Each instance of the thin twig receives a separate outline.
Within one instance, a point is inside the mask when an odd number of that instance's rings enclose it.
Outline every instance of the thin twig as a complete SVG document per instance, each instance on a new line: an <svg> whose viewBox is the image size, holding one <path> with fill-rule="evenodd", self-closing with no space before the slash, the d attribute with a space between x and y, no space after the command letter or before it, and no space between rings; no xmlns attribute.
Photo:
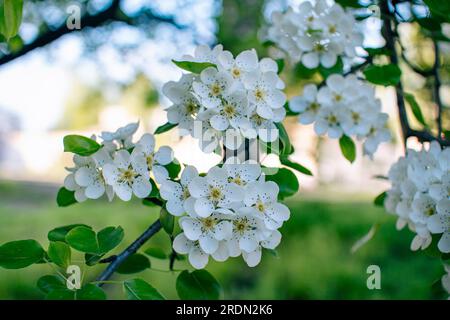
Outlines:
<svg viewBox="0 0 450 320"><path fill-rule="evenodd" d="M136 252L144 243L159 231L162 227L159 218L143 232L137 239L114 259L97 279L96 282L98 282L98 286L102 286L105 280L109 279L120 265L130 256Z"/></svg>
<svg viewBox="0 0 450 320"><path fill-rule="evenodd" d="M436 40L433 40L434 46L435 57L435 61L432 69L434 77L434 87L433 85L434 93L434 99L437 105L437 115L436 119L438 130L438 137L441 137L442 133L442 119L443 105L440 96L440 92L441 82L439 72L440 57L439 50L439 46Z"/></svg>

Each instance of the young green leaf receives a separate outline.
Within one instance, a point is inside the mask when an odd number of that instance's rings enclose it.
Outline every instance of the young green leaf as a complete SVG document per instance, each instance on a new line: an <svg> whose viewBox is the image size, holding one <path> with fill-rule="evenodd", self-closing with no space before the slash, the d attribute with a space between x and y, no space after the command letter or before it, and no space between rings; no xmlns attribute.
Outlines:
<svg viewBox="0 0 450 320"><path fill-rule="evenodd" d="M52 275L45 275L38 279L37 283L37 287L44 293L48 293L54 290L67 289L64 279L60 276Z"/></svg>
<svg viewBox="0 0 450 320"><path fill-rule="evenodd" d="M340 138L339 142L340 148L342 153L346 159L352 163L353 163L356 158L356 147L353 141L349 136L344 135Z"/></svg>
<svg viewBox="0 0 450 320"><path fill-rule="evenodd" d="M359 8L363 8L364 6L359 3L359 0L336 0L334 1L344 7Z"/></svg>
<svg viewBox="0 0 450 320"><path fill-rule="evenodd" d="M281 59L276 59L276 61L278 68L278 72L276 73L281 74L284 69L285 65L285 63L284 59L280 58Z"/></svg>
<svg viewBox="0 0 450 320"><path fill-rule="evenodd" d="M100 250L96 235L96 233L92 229L82 226L74 228L68 232L65 238L67 243L73 248L79 251L87 253L96 254L100 253Z"/></svg>
<svg viewBox="0 0 450 320"><path fill-rule="evenodd" d="M45 296L45 300L75 300L75 296L76 292L72 290L70 290L66 288L62 288L60 289L56 289L51 291Z"/></svg>
<svg viewBox="0 0 450 320"><path fill-rule="evenodd" d="M119 226L120 227L107 227L98 232L97 237L100 251L99 253L103 254L108 252L116 247L123 240L124 234L123 228Z"/></svg>
<svg viewBox="0 0 450 320"><path fill-rule="evenodd" d="M184 61L180 61L172 60L172 62L180 68L187 71L197 74L199 74L205 69L209 67L217 67L215 64L207 62L200 62Z"/></svg>
<svg viewBox="0 0 450 320"><path fill-rule="evenodd" d="M94 255L103 255L114 248L122 241L124 234L122 227L108 227L103 229L97 234L91 229L88 227L80 226L74 228L68 232L65 238L67 243L76 250Z"/></svg>
<svg viewBox="0 0 450 320"><path fill-rule="evenodd" d="M423 125L425 127L427 127L425 120L420 107L415 98L413 94L407 93L405 91L404 96L405 100L406 100L411 108L411 110L413 114L417 121Z"/></svg>
<svg viewBox="0 0 450 320"><path fill-rule="evenodd" d="M281 142L281 154L284 155L288 155L292 154L293 151L292 148L288 134L282 123L281 122L279 123L275 123L276 127L278 128L279 134L279 138Z"/></svg>
<svg viewBox="0 0 450 320"><path fill-rule="evenodd" d="M177 126L177 124L172 124L167 122L163 125L159 126L155 131L154 134L161 134L170 130Z"/></svg>
<svg viewBox="0 0 450 320"><path fill-rule="evenodd" d="M23 4L23 0L4 0L2 4L0 4L1 8L0 9L0 13L4 13L0 16L0 20L3 20L2 25L2 33L5 37L8 40L13 37L18 33L22 18Z"/></svg>
<svg viewBox="0 0 450 320"><path fill-rule="evenodd" d="M79 290L77 290L75 296L76 300L106 300L106 295L104 291L99 287L93 284L87 284L84 286Z"/></svg>
<svg viewBox="0 0 450 320"><path fill-rule="evenodd" d="M165 166L169 174L169 177L172 179L176 179L178 176L181 170L181 166L178 160L174 159L172 162Z"/></svg>
<svg viewBox="0 0 450 320"><path fill-rule="evenodd" d="M143 280L138 278L137 279L127 280L123 283L123 287L128 300L165 300L164 296L163 296L152 286Z"/></svg>
<svg viewBox="0 0 450 320"><path fill-rule="evenodd" d="M130 256L117 268L116 272L120 273L121 274L131 274L140 272L151 267L150 260L145 256L141 254L137 253Z"/></svg>
<svg viewBox="0 0 450 320"><path fill-rule="evenodd" d="M278 196L280 200L282 200L287 197L291 196L298 192L299 187L299 183L297 178L294 173L290 170L286 168L275 168L277 173L270 175L266 175L266 181L274 181L279 187L279 194Z"/></svg>
<svg viewBox="0 0 450 320"><path fill-rule="evenodd" d="M55 242L51 241L49 245L48 251L47 253L51 261L52 262L61 267L65 269L70 263L71 259L71 251L69 246L64 242L60 242L60 241Z"/></svg>
<svg viewBox="0 0 450 320"><path fill-rule="evenodd" d="M8 269L17 269L24 268L30 265L41 261L44 257L45 252L41 246L37 241L33 240L20 240L6 243L0 246L0 267Z"/></svg>
<svg viewBox="0 0 450 320"><path fill-rule="evenodd" d="M56 200L59 207L66 207L73 204L77 203L76 199L75 198L75 193L76 192L67 190L65 187L63 187L59 189Z"/></svg>
<svg viewBox="0 0 450 320"><path fill-rule="evenodd" d="M95 141L89 138L83 136L77 135L68 135L63 138L64 150L66 152L70 152L82 156L89 156L93 154L99 150L102 146Z"/></svg>
<svg viewBox="0 0 450 320"><path fill-rule="evenodd" d="M401 72L400 68L394 64L385 65L379 66L375 65L371 65L364 69L363 73L365 76L367 81L371 82L375 84L386 86L395 86L400 82Z"/></svg>
<svg viewBox="0 0 450 320"><path fill-rule="evenodd" d="M313 176L312 171L300 164L296 162L289 160L287 156L280 156L280 162L284 165L289 167L297 171L306 175Z"/></svg>
<svg viewBox="0 0 450 320"><path fill-rule="evenodd" d="M174 228L174 216L169 213L165 208L161 208L160 215L160 221L165 232L169 234L170 236L173 232Z"/></svg>
<svg viewBox="0 0 450 320"><path fill-rule="evenodd" d="M344 65L342 59L339 57L335 65L329 68L326 68L321 65L318 68L319 73L323 76L322 77L326 79L327 78L331 75L334 74L342 74L343 72Z"/></svg>
<svg viewBox="0 0 450 320"><path fill-rule="evenodd" d="M205 270L196 270L192 272L185 270L178 275L176 282L176 289L180 299L185 300L216 300L220 298L222 294L222 288L218 282L210 273Z"/></svg>
<svg viewBox="0 0 450 320"><path fill-rule="evenodd" d="M383 207L384 206L384 202L386 198L387 194L386 191L381 193L374 199L374 205L377 206Z"/></svg>
<svg viewBox="0 0 450 320"><path fill-rule="evenodd" d="M65 242L65 238L68 232L73 229L77 227L82 226L90 229L92 228L84 224L72 224L70 225L69 225L58 227L49 231L48 235L47 237L49 241L58 241Z"/></svg>
<svg viewBox="0 0 450 320"><path fill-rule="evenodd" d="M167 254L160 248L154 247L150 247L145 250L144 253L152 257L159 259L167 259Z"/></svg>

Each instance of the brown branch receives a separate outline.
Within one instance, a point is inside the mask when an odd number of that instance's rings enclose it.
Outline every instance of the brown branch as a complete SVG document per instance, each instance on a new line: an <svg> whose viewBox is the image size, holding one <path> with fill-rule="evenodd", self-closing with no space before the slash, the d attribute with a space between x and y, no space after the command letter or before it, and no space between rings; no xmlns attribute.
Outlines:
<svg viewBox="0 0 450 320"><path fill-rule="evenodd" d="M93 28L98 27L112 21L118 21L133 25L137 17L128 17L120 8L120 4L121 0L113 0L110 6L106 9L94 15L86 14L81 18L80 24L82 28L80 29L68 29L65 22L57 28L44 33L40 35L32 42L23 46L19 51L7 54L0 57L0 66L1 66L27 54L28 53L38 48L43 47L53 42L66 35L74 32L81 31L86 28ZM182 28L170 17L157 16L150 12L143 13L148 19L153 21L169 23L178 28Z"/></svg>
<svg viewBox="0 0 450 320"><path fill-rule="evenodd" d="M116 256L95 282L97 282L98 286L102 286L106 280L108 280L114 273L117 269L128 257L137 252L138 249L149 239L159 231L162 227L160 220L159 219L151 225L130 245L122 252Z"/></svg>
<svg viewBox="0 0 450 320"><path fill-rule="evenodd" d="M426 130L421 131L412 129L409 124L404 99L404 95L402 83L400 80L399 83L395 86L398 111L402 132L403 141L405 149L407 140L410 137L416 137L420 142L431 141L438 141L443 146L450 146L450 141L441 138L440 135L436 137L430 132ZM386 46L390 52L391 63L398 65L398 58L395 46L395 36L396 32L391 23L393 22L387 17L392 16L392 14L389 9L388 0L384 0L379 3L381 11L383 14L383 22L382 33L386 41Z"/></svg>
<svg viewBox="0 0 450 320"><path fill-rule="evenodd" d="M440 61L439 46L436 40L433 40L434 45L435 59L435 60L432 71L433 71L434 79L435 79L433 88L434 90L434 99L437 105L437 115L436 119L438 130L438 137L441 137L442 133L442 119L443 105L440 96L440 90L441 82L439 72L439 65Z"/></svg>

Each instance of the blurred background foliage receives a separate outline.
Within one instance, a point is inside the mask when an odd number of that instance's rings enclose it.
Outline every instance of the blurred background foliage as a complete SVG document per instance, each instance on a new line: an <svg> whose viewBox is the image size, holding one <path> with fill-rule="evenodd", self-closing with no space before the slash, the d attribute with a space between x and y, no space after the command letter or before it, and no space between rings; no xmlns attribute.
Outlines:
<svg viewBox="0 0 450 320"><path fill-rule="evenodd" d="M292 0L134 0L81 0L75 1L53 0L25 0L23 23L18 36L0 44L0 73L11 65L24 63L27 56L38 52L50 63L61 64L72 71L70 88L60 116L49 130L82 130L99 129L102 113L108 106L118 105L143 119L158 118L157 112L165 101L160 92L161 83L173 78L171 59L191 52L196 44L223 44L225 49L235 53L254 47L260 56L270 55L276 57L279 53L263 45L259 33L274 9L285 9ZM266 252L261 264L252 270L236 259L223 263L211 262L207 269L224 285L226 298L273 299L419 299L442 298L430 288L442 273L442 264L424 254L408 251L413 235L406 230L396 232L394 218L372 205L372 196L382 190L362 190L358 192L346 192L338 182L333 188L321 179L322 173L319 165L316 188L309 192L302 191L288 202L293 216L283 228L283 238L277 257ZM18 181L0 181L0 243L32 237L47 246L46 232L54 227L80 222L100 228L110 225L122 225L126 235L121 248L129 243L156 218L156 211L135 201L131 203L91 201L68 208L57 208L55 203L56 185L45 182L29 182L25 171ZM53 272L48 266L41 265L17 271L0 269L0 299L26 299L43 298L34 284L41 275ZM402 24L399 31L406 55L419 69L428 70L433 66L434 55L427 31L416 22ZM435 117L431 82L413 72L410 66L401 62L405 91L413 92L429 122ZM286 83L288 96L298 95L306 82L321 82L321 76L310 72L301 66L288 65L282 76ZM450 122L450 47L443 41L441 60L442 93L444 105L443 126L448 129ZM6 148L11 132L21 132L20 120L13 112L0 110L0 176L7 171L1 167L2 150ZM137 276L145 278L169 298L176 298L174 274L158 271L147 271ZM79 6L88 26L79 31L62 34L67 16L66 8L72 4ZM368 265L379 265L382 272L382 290L368 290L366 284ZM350 253L351 245L369 231L374 222L382 224L374 239L354 254ZM60 52L71 57L72 47L62 52L61 43L73 37L82 44L81 51L68 61ZM313 162L321 163L323 138L311 137ZM169 240L163 232L143 247L160 246L169 251ZM411 16L411 4L422 1L399 1L400 12L406 17ZM298 126L292 118L286 121L290 136L297 136ZM152 259L153 266L167 271L167 261ZM121 298L119 290L112 285L107 290L111 298ZM398 132L395 113L391 112L393 132ZM100 271L93 267L86 276L93 277ZM333 172L335 162L332 158L326 165ZM378 27L366 26L368 34L370 30ZM46 112L45 106L36 106ZM360 0L364 5L370 1Z"/></svg>

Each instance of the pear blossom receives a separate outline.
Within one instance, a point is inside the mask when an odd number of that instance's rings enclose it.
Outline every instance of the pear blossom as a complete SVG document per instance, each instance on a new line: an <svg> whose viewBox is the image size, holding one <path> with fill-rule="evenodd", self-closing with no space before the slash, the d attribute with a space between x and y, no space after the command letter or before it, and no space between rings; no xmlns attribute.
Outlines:
<svg viewBox="0 0 450 320"><path fill-rule="evenodd" d="M189 191L191 196L195 198L195 212L201 217L207 217L211 215L216 208L221 207L228 208L234 203L242 200L242 194L239 187L228 182L228 177L225 169L217 167L214 167L210 169L205 177L195 177L189 184Z"/></svg>
<svg viewBox="0 0 450 320"><path fill-rule="evenodd" d="M173 244L173 248L177 253L182 254L188 254L188 259L190 263L194 268L199 269L203 269L207 264L209 260L209 255L207 254L200 248L199 241L195 241L189 240L183 232L175 237Z"/></svg>
<svg viewBox="0 0 450 320"><path fill-rule="evenodd" d="M232 226L231 222L226 220L220 213L215 213L205 218L200 218L202 217L195 218L187 216L180 218L180 224L187 238L194 241L198 240L201 249L206 253L211 254L217 251L219 245L219 241L230 238L232 233Z"/></svg>
<svg viewBox="0 0 450 320"><path fill-rule="evenodd" d="M192 86L195 93L201 101L202 105L206 108L216 108L221 105L223 96L227 94L230 90L233 82L232 76L228 73L223 71L219 71L213 67L209 67L201 72L200 77L201 82L199 81L195 81Z"/></svg>
<svg viewBox="0 0 450 320"><path fill-rule="evenodd" d="M160 187L160 194L163 199L167 200L166 204L166 208L168 212L175 216L180 216L186 212L191 213L194 211L191 209L194 205L195 199L191 197L188 187L189 183L196 177L198 177L198 173L196 168L192 166L187 166L183 171L179 182L175 182L170 180L163 181Z"/></svg>
<svg viewBox="0 0 450 320"><path fill-rule="evenodd" d="M378 148L381 143L391 140L391 135L387 125L388 115L381 112L381 104L379 100L375 98L375 92L372 86L365 83L358 79L353 75L344 76L337 74L333 74L328 77L323 85L318 89L317 85L310 84L305 86L302 95L293 97L289 104L290 109L294 112L299 114L299 122L303 124L313 124L316 134L321 135L327 134L331 139L339 139L343 134L363 141L363 152L371 158Z"/></svg>
<svg viewBox="0 0 450 320"><path fill-rule="evenodd" d="M149 172L146 164L132 156L125 150L119 150L116 154L113 163L106 164L103 168L103 174L106 181L111 186L118 197L124 201L129 201L133 194L139 198L144 198L148 196L152 190L152 186L149 180Z"/></svg>
<svg viewBox="0 0 450 320"><path fill-rule="evenodd" d="M152 171L156 181L160 183L165 180L169 177L168 172L164 165L167 165L173 161L173 150L167 146L163 146L157 150L155 150L155 140L153 135L148 133L143 135L136 145L131 154L134 164L140 167L146 167L148 172Z"/></svg>
<svg viewBox="0 0 450 320"><path fill-rule="evenodd" d="M340 4L327 2L326 0L317 0L314 5L310 2L306 1L299 4L298 7L290 7L284 12L276 11L272 13L271 22L265 34L264 38L271 41L294 62L301 61L304 66L311 69L317 68L320 65L326 68L330 68L336 64L339 58L353 58L356 54L356 48L362 46L363 40L362 31L351 12L346 12Z"/></svg>
<svg viewBox="0 0 450 320"><path fill-rule="evenodd" d="M274 123L280 122L286 117L286 111L283 107L286 101L286 97L282 90L286 87L278 74L278 64L270 58L259 59L254 49L244 51L234 57L232 53L217 46L211 50L204 46L199 46L195 51L194 56L183 56L187 61L206 62L215 64L202 70L199 74L183 74L179 80L167 82L163 87L163 92L172 104L166 110L169 123L178 125L181 135L190 135L199 141L199 145L203 152L209 153L217 151L222 144L231 149L236 150L240 145L233 140L244 141L244 138L251 139L261 138L262 142L273 141L278 138L278 131ZM232 130L231 139L226 137Z"/></svg>
<svg viewBox="0 0 450 320"><path fill-rule="evenodd" d="M100 136L103 140L105 142L117 142L125 148L129 148L133 146L132 139L132 137L137 130L139 126L139 122L135 122L137 123L131 123L123 127L118 128L115 132L102 132Z"/></svg>
<svg viewBox="0 0 450 320"><path fill-rule="evenodd" d="M388 177L391 184L391 189L387 191L387 195L384 203L386 210L398 216L397 227L408 225L410 230L416 233L411 245L411 250L425 249L431 244L432 240L431 234L440 235L437 246L440 251L446 253L450 252L450 181L448 168L446 162L450 160L447 149L442 150L437 142L432 142L428 148L424 147L421 151L408 150L406 156L399 159L389 170Z"/></svg>
<svg viewBox="0 0 450 320"><path fill-rule="evenodd" d="M260 217L264 222L267 229L272 230L278 229L282 225L284 221L288 220L290 216L290 212L286 205L277 202L277 199L279 191L279 187L275 182L271 181L263 182L265 181L258 181L250 184L247 188L244 201L245 205L252 208L255 216Z"/></svg>

